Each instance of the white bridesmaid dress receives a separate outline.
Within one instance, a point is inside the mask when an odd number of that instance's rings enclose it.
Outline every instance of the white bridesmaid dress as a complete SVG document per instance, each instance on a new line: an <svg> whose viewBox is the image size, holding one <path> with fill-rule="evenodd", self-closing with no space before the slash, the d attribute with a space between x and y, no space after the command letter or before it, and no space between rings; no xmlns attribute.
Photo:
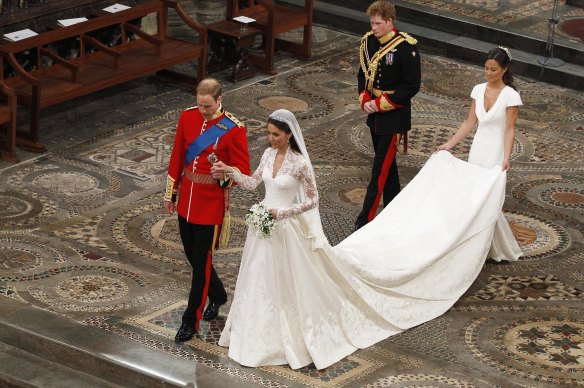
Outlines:
<svg viewBox="0 0 584 388"><path fill-rule="evenodd" d="M471 96L475 101L475 110L478 121L478 127L471 146L468 162L487 168L502 165L504 158L504 133L506 126L506 111L508 107L523 105L520 96L513 88L506 86L502 89L495 103L488 112L485 110L484 99L486 83L474 86ZM513 235L509 225L501 211L498 218L490 251L488 256L497 261L506 260L517 260L522 254L521 250Z"/></svg>

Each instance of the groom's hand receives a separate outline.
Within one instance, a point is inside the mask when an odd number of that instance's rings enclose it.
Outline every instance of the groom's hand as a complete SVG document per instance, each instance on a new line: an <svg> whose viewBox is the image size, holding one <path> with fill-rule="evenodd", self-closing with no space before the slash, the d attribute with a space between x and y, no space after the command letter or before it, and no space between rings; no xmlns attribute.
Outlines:
<svg viewBox="0 0 584 388"><path fill-rule="evenodd" d="M226 166L223 162L219 161L215 163L214 163L212 167L211 168L211 175L216 179L224 181L225 179Z"/></svg>
<svg viewBox="0 0 584 388"><path fill-rule="evenodd" d="M219 180L225 180L225 174L223 172L217 171L213 171L212 169L211 173L212 177Z"/></svg>
<svg viewBox="0 0 584 388"><path fill-rule="evenodd" d="M175 212L176 210L176 206L175 202L165 200L164 202L164 206L167 212L171 214Z"/></svg>

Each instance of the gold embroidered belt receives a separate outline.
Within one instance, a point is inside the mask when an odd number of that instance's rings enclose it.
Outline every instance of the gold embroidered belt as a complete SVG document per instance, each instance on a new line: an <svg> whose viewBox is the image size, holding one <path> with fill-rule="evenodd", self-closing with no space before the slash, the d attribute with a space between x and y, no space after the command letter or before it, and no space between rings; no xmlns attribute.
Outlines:
<svg viewBox="0 0 584 388"><path fill-rule="evenodd" d="M391 94L395 93L395 90L392 90L386 91L374 88L372 90L372 94L376 97L378 97L382 95L383 94L391 95Z"/></svg>
<svg viewBox="0 0 584 388"><path fill-rule="evenodd" d="M194 173L193 171L184 169L186 170L183 171L183 176L188 180L191 182L201 184L215 184L218 182L209 174L202 174Z"/></svg>

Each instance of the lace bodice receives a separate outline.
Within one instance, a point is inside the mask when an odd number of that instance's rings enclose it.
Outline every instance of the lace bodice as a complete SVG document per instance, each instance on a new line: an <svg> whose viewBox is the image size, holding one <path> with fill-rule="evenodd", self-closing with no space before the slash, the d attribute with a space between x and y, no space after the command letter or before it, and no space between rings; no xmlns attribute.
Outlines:
<svg viewBox="0 0 584 388"><path fill-rule="evenodd" d="M262 202L271 209L277 209L277 218L283 218L298 214L317 207L319 198L313 173L308 164L302 155L293 151L289 147L286 152L284 160L274 178L273 169L277 150L269 147L264 153L258 167L250 177L237 171L232 174L234 180L242 187L247 190L255 190L263 180L267 194ZM298 193L303 193L303 200L298 198Z"/></svg>

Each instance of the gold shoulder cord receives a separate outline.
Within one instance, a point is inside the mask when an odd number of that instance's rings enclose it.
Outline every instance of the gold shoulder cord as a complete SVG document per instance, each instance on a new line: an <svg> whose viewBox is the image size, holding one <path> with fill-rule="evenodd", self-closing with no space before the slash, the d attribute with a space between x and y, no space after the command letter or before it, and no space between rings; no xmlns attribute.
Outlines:
<svg viewBox="0 0 584 388"><path fill-rule="evenodd" d="M363 72L365 77L366 83L366 88L369 89L369 85L371 84L375 73L370 74L370 68L371 70L369 54L367 48L367 38L374 32L370 31L364 35L361 40L359 55L360 63Z"/></svg>
<svg viewBox="0 0 584 388"><path fill-rule="evenodd" d="M416 45L417 44L417 40L407 33L405 32L400 32L400 36L401 35L405 38L406 42L412 45Z"/></svg>
<svg viewBox="0 0 584 388"><path fill-rule="evenodd" d="M373 82L377 71L378 63L384 56L396 47L406 39L406 38L398 34L390 43L376 52L373 57L368 63L368 67L369 71L365 73L366 75L367 87L366 85L367 90L373 90Z"/></svg>

